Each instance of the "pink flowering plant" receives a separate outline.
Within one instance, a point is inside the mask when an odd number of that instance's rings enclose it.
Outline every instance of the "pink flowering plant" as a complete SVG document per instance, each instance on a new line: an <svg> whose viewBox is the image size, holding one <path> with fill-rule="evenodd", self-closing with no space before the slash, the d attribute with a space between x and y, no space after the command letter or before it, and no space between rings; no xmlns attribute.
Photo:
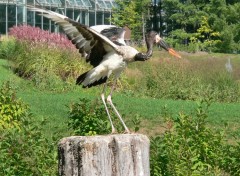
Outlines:
<svg viewBox="0 0 240 176"><path fill-rule="evenodd" d="M81 59L77 49L75 47L63 34L51 33L48 31L41 30L40 28L26 25L16 26L11 28L9 34L14 37L16 42L15 53L14 57L11 58L15 72L20 76L33 81L36 86L49 89L63 88L63 87L72 83L75 82L75 78L86 68L86 64ZM59 86L59 84L64 85L64 86Z"/></svg>
<svg viewBox="0 0 240 176"><path fill-rule="evenodd" d="M42 30L38 27L34 27L27 25L22 25L20 26L15 26L11 28L9 34L13 36L20 42L27 42L32 46L37 47L35 46L43 45L54 48L65 49L74 51L75 49L74 45L72 45L71 41L68 40L65 35L57 33L51 33L48 31Z"/></svg>

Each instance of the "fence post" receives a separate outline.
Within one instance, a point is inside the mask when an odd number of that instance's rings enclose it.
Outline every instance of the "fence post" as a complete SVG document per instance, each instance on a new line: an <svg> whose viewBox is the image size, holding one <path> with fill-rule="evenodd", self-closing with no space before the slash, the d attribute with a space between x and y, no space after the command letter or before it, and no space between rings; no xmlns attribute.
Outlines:
<svg viewBox="0 0 240 176"><path fill-rule="evenodd" d="M137 134L115 134L117 135L97 136L74 136L68 137L61 139L58 145L58 153L59 165L58 171L60 176L150 176L149 155L149 139L145 135Z"/></svg>

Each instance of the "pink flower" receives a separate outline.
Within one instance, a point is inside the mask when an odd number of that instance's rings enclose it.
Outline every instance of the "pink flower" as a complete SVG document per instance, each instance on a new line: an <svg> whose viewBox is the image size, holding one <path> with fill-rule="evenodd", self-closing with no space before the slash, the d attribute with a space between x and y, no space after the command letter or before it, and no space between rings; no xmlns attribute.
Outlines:
<svg viewBox="0 0 240 176"><path fill-rule="evenodd" d="M76 50L74 45L69 41L65 35L56 33L51 33L48 31L42 30L38 27L34 27L27 25L22 25L18 26L15 26L11 28L9 34L13 36L20 42L28 42L30 46L45 45L48 47L53 48L57 48L69 50Z"/></svg>

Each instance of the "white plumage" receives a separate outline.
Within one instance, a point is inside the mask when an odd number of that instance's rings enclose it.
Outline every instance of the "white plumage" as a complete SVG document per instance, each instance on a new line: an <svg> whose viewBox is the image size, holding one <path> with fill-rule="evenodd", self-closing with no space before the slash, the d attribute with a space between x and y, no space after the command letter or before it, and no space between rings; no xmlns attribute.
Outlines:
<svg viewBox="0 0 240 176"><path fill-rule="evenodd" d="M86 87L101 79L103 79L106 77L108 78L113 73L117 79L119 77L121 72L124 70L127 65L126 62L123 61L123 57L122 57L117 54L113 52L111 52L104 56L104 58L100 64L88 72L85 78L85 79L82 83L82 85Z"/></svg>

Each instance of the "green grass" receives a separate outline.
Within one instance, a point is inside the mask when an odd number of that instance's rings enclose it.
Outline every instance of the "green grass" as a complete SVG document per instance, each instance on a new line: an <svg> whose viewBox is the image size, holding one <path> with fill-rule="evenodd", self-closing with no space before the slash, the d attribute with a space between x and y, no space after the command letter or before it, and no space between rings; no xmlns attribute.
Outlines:
<svg viewBox="0 0 240 176"><path fill-rule="evenodd" d="M48 135L52 135L52 132L59 131L64 135L68 135L67 121L68 111L68 107L71 103L75 102L84 97L92 99L96 99L100 95L101 89L100 87L89 89L84 89L77 87L72 91L68 91L59 93L39 90L33 87L31 83L16 76L8 67L8 63L4 60L0 60L0 84L5 81L10 80L17 89L17 95L25 102L29 105L34 117L38 120L47 119L48 123L45 128ZM192 101L174 100L158 99L134 97L117 91L113 96L113 100L124 118L130 120L134 115L138 114L141 118L143 122L142 127L146 133L155 134L159 131L155 129L163 125L163 108L167 109L168 113L176 117L180 111L188 114L193 113L197 106L197 102ZM232 128L234 133L240 132L237 127L240 127L240 103L213 103L210 109L208 121L213 128L222 128L227 122L230 128Z"/></svg>
<svg viewBox="0 0 240 176"><path fill-rule="evenodd" d="M5 60L0 59L0 73L1 71L0 78L0 82L2 85L2 82L7 81L7 80L15 78L15 77L12 73L11 75L11 71L8 65L8 62Z"/></svg>

